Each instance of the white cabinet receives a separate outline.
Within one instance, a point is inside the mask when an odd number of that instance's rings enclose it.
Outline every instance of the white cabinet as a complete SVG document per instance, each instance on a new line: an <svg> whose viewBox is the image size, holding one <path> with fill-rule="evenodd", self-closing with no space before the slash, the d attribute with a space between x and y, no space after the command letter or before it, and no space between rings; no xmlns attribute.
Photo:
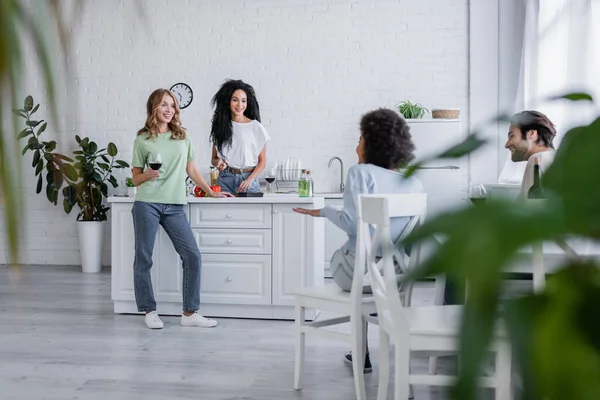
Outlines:
<svg viewBox="0 0 600 400"><path fill-rule="evenodd" d="M292 207L300 207L304 205L276 205L273 208L273 305L287 305L292 306L294 302L294 289L323 282L323 270L319 261L323 259L323 247L316 244L318 240L323 244L323 218L308 218L293 211Z"/></svg>
<svg viewBox="0 0 600 400"><path fill-rule="evenodd" d="M254 203L241 200L225 199L222 203L211 201L188 204L187 209L191 228L202 255L201 292L200 312L206 316L293 319L293 291L300 286L323 284L324 234L324 219L312 218L294 212L293 207L314 208L323 208L323 199L315 198L293 203L286 201L281 204L267 201ZM134 236L131 211L133 202L120 201L112 203L112 295L115 313L137 313L133 282ZM159 227L153 254L153 267L151 272L158 313L178 316L182 309L182 263L167 234ZM309 320L315 317L315 311L306 314Z"/></svg>
<svg viewBox="0 0 600 400"><path fill-rule="evenodd" d="M324 234L325 236L323 265L324 263L324 275L327 279L331 277L330 268L330 261L333 253L341 247L347 240L347 234L341 229L327 219L324 219ZM341 210L343 207L343 199L325 199L325 206L332 206Z"/></svg>

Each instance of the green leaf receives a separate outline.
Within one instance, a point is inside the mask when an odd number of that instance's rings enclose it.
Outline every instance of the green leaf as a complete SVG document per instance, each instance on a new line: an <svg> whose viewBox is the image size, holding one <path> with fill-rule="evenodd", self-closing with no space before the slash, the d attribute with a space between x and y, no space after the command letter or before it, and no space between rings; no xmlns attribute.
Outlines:
<svg viewBox="0 0 600 400"><path fill-rule="evenodd" d="M39 143L38 139L34 136L31 136L28 141L28 144L32 147L37 146L38 142Z"/></svg>
<svg viewBox="0 0 600 400"><path fill-rule="evenodd" d="M82 139L80 143L81 148L85 150L88 148L89 142L89 138L85 137L87 138Z"/></svg>
<svg viewBox="0 0 600 400"><path fill-rule="evenodd" d="M32 161L32 167L35 167L38 163L39 159L40 161L41 154L39 150L36 150L34 153Z"/></svg>
<svg viewBox="0 0 600 400"><path fill-rule="evenodd" d="M96 152L98 149L98 147L96 143L92 141L92 142L89 143L88 152L92 154Z"/></svg>
<svg viewBox="0 0 600 400"><path fill-rule="evenodd" d="M63 188L63 195L65 199L71 207L76 203L77 195L77 187L74 185L70 184Z"/></svg>
<svg viewBox="0 0 600 400"><path fill-rule="evenodd" d="M115 162L118 166L119 167L124 168L128 168L131 166L128 163L122 160L115 160Z"/></svg>
<svg viewBox="0 0 600 400"><path fill-rule="evenodd" d="M536 315L533 348L534 357L533 364L539 380L540 397L550 399L600 399L600 353L592 345L582 330L580 322L585 301L582 295L589 291L597 293L600 291L599 278L600 273L599 265L591 264L569 264L548 278L545 293L548 303L542 312ZM552 354L552 358L561 362L548 362L548 354ZM597 312L584 318L593 318Z"/></svg>
<svg viewBox="0 0 600 400"><path fill-rule="evenodd" d="M110 161L105 155L101 155L102 160L107 163L110 163Z"/></svg>
<svg viewBox="0 0 600 400"><path fill-rule="evenodd" d="M111 175L108 180L112 184L113 188L114 188L118 187L118 183L115 177Z"/></svg>
<svg viewBox="0 0 600 400"><path fill-rule="evenodd" d="M523 385L523 393L521 398L526 399L539 399L539 389L534 367L534 330L537 317L547 305L546 297L541 295L532 295L521 298L512 299L506 302L503 314L503 318L506 324L507 331L511 346L514 359L514 363Z"/></svg>
<svg viewBox="0 0 600 400"><path fill-rule="evenodd" d="M562 95L550 97L549 100L552 100L551 101L564 99L572 101L588 101L592 102L594 101L592 96L586 93L580 92L576 92L574 93L570 93Z"/></svg>
<svg viewBox="0 0 600 400"><path fill-rule="evenodd" d="M51 152L55 150L56 148L56 141L50 141L45 144L45 149L47 152Z"/></svg>
<svg viewBox="0 0 600 400"><path fill-rule="evenodd" d="M33 133L29 128L25 128L27 129L24 129L18 134L17 139L18 140L22 139Z"/></svg>
<svg viewBox="0 0 600 400"><path fill-rule="evenodd" d="M64 174L67 178L68 179L72 181L76 181L78 179L78 175L77 170L71 165L67 163L63 164L63 172Z"/></svg>
<svg viewBox="0 0 600 400"><path fill-rule="evenodd" d="M54 185L56 189L60 189L62 186L64 181L64 177L62 172L60 169L56 169L54 172Z"/></svg>
<svg viewBox="0 0 600 400"><path fill-rule="evenodd" d="M37 181L36 190L36 194L38 194L40 193L42 189L43 179L43 175L40 174ZM37 171L36 174L37 176Z"/></svg>
<svg viewBox="0 0 600 400"><path fill-rule="evenodd" d="M24 155L31 147L32 146L28 143L23 149L22 151L22 155Z"/></svg>
<svg viewBox="0 0 600 400"><path fill-rule="evenodd" d="M43 159L40 159L37 164L36 167L35 174L36 176L39 175L42 171L44 167L44 163ZM40 177L41 179L41 174Z"/></svg>
<svg viewBox="0 0 600 400"><path fill-rule="evenodd" d="M68 199L64 199L63 202L63 208L66 214L70 214L70 211L71 213L73 206L66 200Z"/></svg>
<svg viewBox="0 0 600 400"><path fill-rule="evenodd" d="M45 123L38 129L37 134L38 136L45 131L47 127L47 123Z"/></svg>
<svg viewBox="0 0 600 400"><path fill-rule="evenodd" d="M39 104L36 104L38 105L34 105L36 106L31 110L30 115L34 114L38 109L39 108Z"/></svg>
<svg viewBox="0 0 600 400"><path fill-rule="evenodd" d="M78 144L80 144L82 140L80 136L79 135L75 135L76 140Z"/></svg>
<svg viewBox="0 0 600 400"><path fill-rule="evenodd" d="M18 115L24 118L27 118L26 112L25 114L23 111L17 109L13 109L13 112Z"/></svg>
<svg viewBox="0 0 600 400"><path fill-rule="evenodd" d="M107 152L109 156L114 157L117 155L118 151L118 150L115 144L111 142L110 142L107 147Z"/></svg>
<svg viewBox="0 0 600 400"><path fill-rule="evenodd" d="M28 112L32 110L34 102L33 99L34 98L30 95L29 95L25 98L24 103L24 110Z"/></svg>
<svg viewBox="0 0 600 400"><path fill-rule="evenodd" d="M54 187L53 183L48 183L46 187L46 196L49 202L54 203ZM47 175L50 176L50 174Z"/></svg>
<svg viewBox="0 0 600 400"><path fill-rule="evenodd" d="M108 164L104 163L98 163L99 166L104 170L109 170L110 166Z"/></svg>
<svg viewBox="0 0 600 400"><path fill-rule="evenodd" d="M102 183L101 186L101 190L102 194L106 197L108 197L108 186L104 183Z"/></svg>
<svg viewBox="0 0 600 400"><path fill-rule="evenodd" d="M600 186L598 182L596 171L600 171L600 157L598 157L598 149L600 149L600 117L589 125L574 128L566 133L556 154L554 161L542 178L542 183L549 191L553 191L561 200L563 206L562 210L570 230L575 233L586 235L596 238L600 238Z"/></svg>
<svg viewBox="0 0 600 400"><path fill-rule="evenodd" d="M35 127L41 123L43 121L28 120L30 121L26 121L26 125L30 127Z"/></svg>

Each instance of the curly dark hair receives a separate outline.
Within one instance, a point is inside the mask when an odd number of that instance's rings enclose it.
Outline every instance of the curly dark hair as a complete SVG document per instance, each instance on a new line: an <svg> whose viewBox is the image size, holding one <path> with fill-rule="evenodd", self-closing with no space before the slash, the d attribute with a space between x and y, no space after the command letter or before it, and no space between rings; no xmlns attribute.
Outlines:
<svg viewBox="0 0 600 400"><path fill-rule="evenodd" d="M385 109L381 108L370 112L364 115L361 120L360 125L361 135L364 140L365 158L366 163L373 164L386 169L394 169L403 167L411 161L414 157L413 153L415 149L410 132L410 129L405 120L397 113L389 109Z"/></svg>
<svg viewBox="0 0 600 400"><path fill-rule="evenodd" d="M247 99L247 105L244 114L247 118L260 122L260 111L254 88L241 80L236 80L228 79L223 84L211 100L211 105L215 107L212 119L212 125L210 135L210 140L216 147L219 152L222 152L223 148L232 146L232 128L230 104L233 93L237 90L241 89L246 93Z"/></svg>
<svg viewBox="0 0 600 400"><path fill-rule="evenodd" d="M540 112L531 110L527 110L514 114L510 119L510 124L516 127L518 127L521 132L523 140L525 139L527 134L530 130L536 130L538 133L537 145L543 143L546 147L554 149L553 140L556 135L556 130L555 125L551 122L547 116Z"/></svg>

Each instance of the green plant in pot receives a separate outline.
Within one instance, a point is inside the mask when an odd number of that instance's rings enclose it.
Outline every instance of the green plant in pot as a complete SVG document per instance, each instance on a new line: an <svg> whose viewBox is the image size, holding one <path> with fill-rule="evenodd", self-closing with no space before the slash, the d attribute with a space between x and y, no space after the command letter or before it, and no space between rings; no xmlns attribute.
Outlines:
<svg viewBox="0 0 600 400"><path fill-rule="evenodd" d="M412 103L407 100L401 102L396 106L399 113L406 119L418 119L423 118L425 112L430 110L418 103Z"/></svg>
<svg viewBox="0 0 600 400"><path fill-rule="evenodd" d="M62 187L64 211L69 215L76 204L80 210L77 217L82 268L84 272L98 272L101 267L102 232L103 228L102 222L107 220L108 206L103 202L108 195L108 183L116 188L118 184L113 174L114 169L129 168L129 163L116 159L119 150L113 142L100 149L97 143L87 138L76 137L80 150L74 151L72 158L56 152L56 140L44 141L41 136L48 125L42 120L35 120L31 118L39 108L39 104L35 105L32 96L26 96L23 109L13 110L17 115L25 119L26 128L18 134L18 140L27 139L27 143L23 149L23 156L29 151L33 152L32 166L38 179L35 193L41 193L45 180L46 184L46 196L51 203L57 206L59 193Z"/></svg>

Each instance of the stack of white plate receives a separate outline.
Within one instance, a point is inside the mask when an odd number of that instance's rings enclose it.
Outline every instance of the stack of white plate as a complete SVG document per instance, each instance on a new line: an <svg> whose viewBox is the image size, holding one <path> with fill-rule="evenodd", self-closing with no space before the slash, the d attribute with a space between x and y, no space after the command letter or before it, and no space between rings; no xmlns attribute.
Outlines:
<svg viewBox="0 0 600 400"><path fill-rule="evenodd" d="M288 181L299 180L301 175L302 163L301 159L295 158L287 158L284 162L277 167L278 173L277 178L284 181Z"/></svg>

